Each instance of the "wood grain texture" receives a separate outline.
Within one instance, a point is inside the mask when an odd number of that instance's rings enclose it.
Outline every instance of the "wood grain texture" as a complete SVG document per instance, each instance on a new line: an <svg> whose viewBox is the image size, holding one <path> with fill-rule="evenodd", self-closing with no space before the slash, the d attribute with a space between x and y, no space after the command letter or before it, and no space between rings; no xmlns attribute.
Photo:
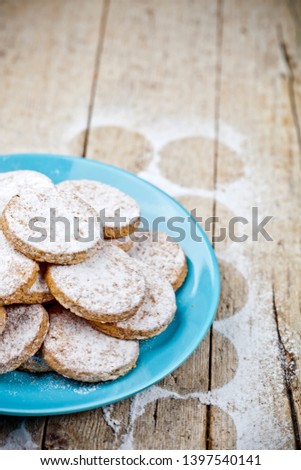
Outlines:
<svg viewBox="0 0 301 470"><path fill-rule="evenodd" d="M247 243L244 248L250 257L252 265L251 276L259 276L265 289L270 292L269 317L274 320L279 341L279 357L282 364L287 400L282 399L282 419L293 423L295 443L291 440L286 445L300 447L300 337L300 255L300 215L296 208L300 206L300 130L298 108L300 101L300 35L300 25L290 10L294 2L273 1L269 2L256 1L251 4L233 0L228 0L223 3L221 40L222 56L220 68L218 119L240 132L244 136L243 155L252 189L239 187L241 199L246 201L241 210L247 209L247 204L259 207L261 212L274 216L270 229L275 242L268 243L261 239L256 243ZM217 184L222 186L225 161L220 151L218 134ZM271 376L267 381L275 389L279 386ZM278 404L274 403L270 410L271 414L278 413ZM224 249L217 244L217 252ZM233 174L237 169L232 165ZM237 254L241 247L236 246Z"/></svg>
<svg viewBox="0 0 301 470"><path fill-rule="evenodd" d="M203 220L216 215L220 220L209 223L206 230L218 254L222 283L221 300L214 327L200 346L186 362L157 386L121 403L85 413L41 419L1 418L0 446L6 448L87 449L165 449L300 448L301 390L300 258L301 140L300 122L301 96L300 62L301 42L300 2L293 0L273 0L245 2L238 0L118 0L75 2L25 0L0 3L0 57L2 86L0 92L0 134L1 152L31 151L68 152L111 163L138 173L168 191L190 210L195 208ZM234 216L251 217L251 207L260 208L260 216L274 215L267 228L275 241L252 241L250 225L240 225L237 234L247 233L250 239L243 243L234 242L232 236L218 237Z"/></svg>
<svg viewBox="0 0 301 470"><path fill-rule="evenodd" d="M86 127L87 123L96 52L98 43L102 1L94 0L87 2L81 0L53 1L25 0L21 2L14 0L0 3L0 72L1 80L0 101L1 105L0 120L0 135L1 153L36 151L40 152L67 153L68 144L76 130ZM81 154L83 148L79 147L73 150L75 154Z"/></svg>
<svg viewBox="0 0 301 470"><path fill-rule="evenodd" d="M85 3L83 0L51 1L26 0L21 2L15 1L5 1L0 3L0 138L1 153L26 152L34 151L63 153L67 151L75 130L87 125L89 106L99 32L102 5L102 1L94 0ZM0 447L9 448L41 448L45 426L45 419L24 419L0 417ZM74 155L82 155L84 145L78 145L74 150Z"/></svg>

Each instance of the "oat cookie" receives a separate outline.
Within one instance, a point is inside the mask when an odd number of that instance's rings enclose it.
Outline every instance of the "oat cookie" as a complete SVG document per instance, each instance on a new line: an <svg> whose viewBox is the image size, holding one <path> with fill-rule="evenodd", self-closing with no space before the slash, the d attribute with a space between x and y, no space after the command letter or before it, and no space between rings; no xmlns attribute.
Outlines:
<svg viewBox="0 0 301 470"><path fill-rule="evenodd" d="M86 180L72 180L61 182L58 186L72 191L93 207L97 211L98 215L104 208L106 218L114 218L116 211L120 210L120 217L126 219L118 224L113 220L104 222L104 235L108 238L117 238L126 236L133 232L139 223L140 217L140 209L136 201L132 198L118 189L112 186L94 181Z"/></svg>
<svg viewBox="0 0 301 470"><path fill-rule="evenodd" d="M45 262L57 264L73 264L81 262L94 254L103 242L101 229L96 212L81 199L67 191L54 187L36 191L26 188L18 195L13 197L3 211L1 222L4 234L17 250L29 257L39 262Z"/></svg>
<svg viewBox="0 0 301 470"><path fill-rule="evenodd" d="M35 171L25 170L17 170L4 173L0 173L0 216L4 208L11 198L19 193L26 186L34 188L53 188L54 186L51 180L45 175L41 173Z"/></svg>
<svg viewBox="0 0 301 470"><path fill-rule="evenodd" d="M42 373L51 372L52 370L47 364L43 358L41 348L36 354L31 357L20 366L19 369L20 370L31 373Z"/></svg>
<svg viewBox="0 0 301 470"><path fill-rule="evenodd" d="M128 319L115 323L94 323L92 324L105 333L118 338L131 339L145 339L155 336L164 331L173 319L176 311L176 300L174 291L170 283L162 277L158 276L157 272L146 266L142 267L146 282L146 295L143 303L135 315Z"/></svg>
<svg viewBox="0 0 301 470"><path fill-rule="evenodd" d="M60 304L69 309L74 313L89 320L104 322L113 322L128 318L134 315L144 300L145 290L145 279L136 260L132 259L124 252L118 248L105 245L96 255L80 264L72 266L49 266L46 272L46 281L53 295Z"/></svg>
<svg viewBox="0 0 301 470"><path fill-rule="evenodd" d="M135 366L139 352L139 347L138 342L121 340L106 335L97 330L88 322L60 306L57 306L49 311L50 321L50 327L43 346L43 356L47 364L54 370L60 374L72 379L88 382L95 382L113 380L125 374Z"/></svg>
<svg viewBox="0 0 301 470"><path fill-rule="evenodd" d="M126 252L127 252L131 249L133 245L133 241L131 239L129 234L128 236L117 238L107 238L104 240L106 244L115 246L121 249Z"/></svg>
<svg viewBox="0 0 301 470"><path fill-rule="evenodd" d="M4 332L0 336L0 374L2 374L17 369L23 363L38 351L42 344L47 333L49 324L47 311L40 305L32 305L28 306L22 305L15 305L6 308L6 324Z"/></svg>
<svg viewBox="0 0 301 470"><path fill-rule="evenodd" d="M27 304L43 304L54 300L53 294L52 295L44 277L44 272L46 268L42 265L40 265L40 270L38 274L37 278L33 285L29 288L22 291L19 296L20 297L16 296L14 303Z"/></svg>
<svg viewBox="0 0 301 470"><path fill-rule="evenodd" d="M160 272L172 285L175 290L179 288L183 283L187 274L187 264L184 252L178 243L167 240L168 236L166 233L160 231L158 232L140 232L135 235L138 240L139 237L141 241L134 241L134 245L129 252L129 255L142 261L146 264Z"/></svg>
<svg viewBox="0 0 301 470"><path fill-rule="evenodd" d="M39 270L39 265L34 261L28 258L16 250L13 247L6 238L0 228L0 305L3 305L15 303L19 297L25 291L30 288L37 278Z"/></svg>

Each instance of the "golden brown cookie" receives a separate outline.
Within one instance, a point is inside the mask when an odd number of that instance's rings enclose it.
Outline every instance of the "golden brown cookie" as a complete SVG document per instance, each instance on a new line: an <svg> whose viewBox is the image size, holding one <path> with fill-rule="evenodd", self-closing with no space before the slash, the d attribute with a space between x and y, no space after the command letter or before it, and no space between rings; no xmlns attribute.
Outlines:
<svg viewBox="0 0 301 470"><path fill-rule="evenodd" d="M27 304L43 304L55 300L48 286L44 277L43 273L40 271L36 280L31 287L27 289L23 289L19 296L16 295L14 303Z"/></svg>
<svg viewBox="0 0 301 470"><path fill-rule="evenodd" d="M0 374L2 374L16 369L39 350L44 340L47 333L49 324L47 311L40 305L32 305L28 306L22 305L16 305L14 306L6 307L6 323L4 332L0 336Z"/></svg>
<svg viewBox="0 0 301 470"><path fill-rule="evenodd" d="M125 237L115 238L109 239L111 238L107 238L104 240L106 244L115 246L121 249L126 252L127 252L131 249L133 245L133 241L131 239L129 235Z"/></svg>
<svg viewBox="0 0 301 470"><path fill-rule="evenodd" d="M108 238L117 238L126 236L133 232L139 223L140 219L140 208L135 200L115 187L95 181L84 180L63 181L57 186L72 191L80 197L96 210L98 214L104 210L104 214L106 218L104 225L104 235ZM119 214L121 219L119 224L113 217Z"/></svg>
<svg viewBox="0 0 301 470"><path fill-rule="evenodd" d="M0 307L0 335L2 334L5 328L6 316L6 311L4 307Z"/></svg>
<svg viewBox="0 0 301 470"><path fill-rule="evenodd" d="M145 279L137 262L120 249L113 246L104 246L96 255L80 264L71 266L48 266L46 274L46 281L52 294L60 304L69 309L74 313L89 320L105 322L112 322L121 320L134 315L144 300L145 290Z"/></svg>
<svg viewBox="0 0 301 470"><path fill-rule="evenodd" d="M160 231L158 232L140 232L134 235L136 239L133 246L129 252L129 255L140 260L151 267L156 270L170 282L176 291L183 283L187 274L187 264L185 255L183 250L179 244L168 239L168 235L165 233Z"/></svg>
<svg viewBox="0 0 301 470"><path fill-rule="evenodd" d="M13 171L4 173L0 173L0 215L8 202L11 198L19 193L24 187L47 188L53 188L54 186L51 180L45 175L41 173L35 171L23 170Z"/></svg>
<svg viewBox="0 0 301 470"><path fill-rule="evenodd" d="M21 295L30 288L37 278L39 270L39 265L34 261L28 258L13 248L14 247L8 242L0 228L0 305L16 303L20 295Z"/></svg>
<svg viewBox="0 0 301 470"><path fill-rule="evenodd" d="M135 315L128 319L115 323L103 323L93 322L93 325L105 333L118 338L129 339L145 339L155 336L164 331L173 319L176 311L176 300L174 291L170 283L164 278L159 276L157 272L146 266L142 266L146 282L146 295L143 303Z"/></svg>
<svg viewBox="0 0 301 470"><path fill-rule="evenodd" d="M47 364L58 373L72 379L88 382L95 382L113 380L125 374L135 367L139 352L139 347L138 342L132 341L126 341L110 337L102 333L95 328L88 322L60 306L57 306L49 311L50 321L50 325L48 333L43 346L43 356Z"/></svg>
<svg viewBox="0 0 301 470"><path fill-rule="evenodd" d="M37 191L26 188L12 198L3 211L1 222L4 234L16 249L30 258L40 262L47 262L57 264L75 264L81 262L94 254L103 242L102 237L102 231L96 211L77 196L63 189L54 187Z"/></svg>
<svg viewBox="0 0 301 470"><path fill-rule="evenodd" d="M43 358L42 355L41 348L35 355L31 357L20 366L19 369L25 372L34 373L42 373L51 372L52 370L47 364Z"/></svg>

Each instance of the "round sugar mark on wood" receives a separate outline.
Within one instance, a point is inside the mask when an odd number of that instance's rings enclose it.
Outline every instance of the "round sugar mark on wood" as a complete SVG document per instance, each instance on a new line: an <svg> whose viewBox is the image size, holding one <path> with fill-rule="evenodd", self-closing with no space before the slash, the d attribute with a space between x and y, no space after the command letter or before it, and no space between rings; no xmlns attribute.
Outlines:
<svg viewBox="0 0 301 470"><path fill-rule="evenodd" d="M152 144L140 133L120 127L114 126L104 126L102 127L92 127L89 131L89 158L120 167L126 170L136 173L146 168L154 153ZM82 148L86 135L86 131L83 131L74 138L70 145L71 152L76 155L78 152L78 148Z"/></svg>
<svg viewBox="0 0 301 470"><path fill-rule="evenodd" d="M205 232L210 241L218 245L219 251L222 247L224 250L231 239L230 228L231 221L235 217L235 213L225 205L217 201L215 205L215 213L213 213L213 209L214 203L213 199L190 195L185 195L178 198L177 199L197 220Z"/></svg>
<svg viewBox="0 0 301 470"><path fill-rule="evenodd" d="M248 299L248 284L246 279L233 265L222 260L219 260L219 265L221 280L221 289L219 306L217 311L216 318L218 320L228 317L240 311L246 303Z"/></svg>
<svg viewBox="0 0 301 470"><path fill-rule="evenodd" d="M213 189L213 174L215 154L215 147L213 139L208 139L201 137L194 136L172 141L165 145L159 152L161 157L160 163L160 167L165 177L173 182L182 186L209 189ZM241 177L244 173L244 168L242 160L236 153L223 143L219 143L219 158L223 159L223 173L217 175L219 183L228 183Z"/></svg>

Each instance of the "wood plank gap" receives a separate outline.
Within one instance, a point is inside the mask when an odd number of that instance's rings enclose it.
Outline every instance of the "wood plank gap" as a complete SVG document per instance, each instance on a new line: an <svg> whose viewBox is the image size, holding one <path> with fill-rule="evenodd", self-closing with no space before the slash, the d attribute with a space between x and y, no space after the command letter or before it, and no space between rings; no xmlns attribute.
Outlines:
<svg viewBox="0 0 301 470"><path fill-rule="evenodd" d="M45 417L43 429L41 443L41 450L46 450L45 441L46 443L47 429L48 425L49 417Z"/></svg>
<svg viewBox="0 0 301 470"><path fill-rule="evenodd" d="M281 335L279 326L277 306L276 307L275 290L273 285L272 290L272 294L273 310L275 321L278 339L280 355L281 366L283 371L284 378L290 409L295 439L295 443L296 449L301 450L301 441L299 425L297 416L297 412L295 406L293 394L290 382L291 367L290 366L290 354L286 349L283 341Z"/></svg>
<svg viewBox="0 0 301 470"><path fill-rule="evenodd" d="M86 157L89 138L90 130L94 107L97 85L98 80L102 54L107 23L110 5L110 0L104 0L101 16L98 41L95 58L94 73L93 72L91 91L88 111L87 124L85 132L83 147L82 157L85 158Z"/></svg>
<svg viewBox="0 0 301 470"><path fill-rule="evenodd" d="M215 229L216 221L215 223L216 211L216 199L215 195L217 186L218 166L219 142L219 131L220 109L220 98L222 74L222 54L223 32L223 22L224 0L218 0L217 5L216 45L217 57L216 61L215 86L214 122L214 132L215 136L214 143L214 157L213 180L213 189L214 193L213 206L213 214L212 241L213 249L215 249ZM209 345L208 386L208 391L211 392L212 372L212 353L213 331L213 327L211 326L209 335ZM206 449L209 450L211 449L210 435L211 431L210 427L211 425L211 405L207 405L206 414Z"/></svg>
<svg viewBox="0 0 301 470"><path fill-rule="evenodd" d="M296 100L295 89L295 80L294 65L293 60L289 52L288 47L285 41L281 24L277 28L277 34L280 51L288 72L288 86L289 96L291 111L296 132L299 150L301 156L301 127L300 122Z"/></svg>

